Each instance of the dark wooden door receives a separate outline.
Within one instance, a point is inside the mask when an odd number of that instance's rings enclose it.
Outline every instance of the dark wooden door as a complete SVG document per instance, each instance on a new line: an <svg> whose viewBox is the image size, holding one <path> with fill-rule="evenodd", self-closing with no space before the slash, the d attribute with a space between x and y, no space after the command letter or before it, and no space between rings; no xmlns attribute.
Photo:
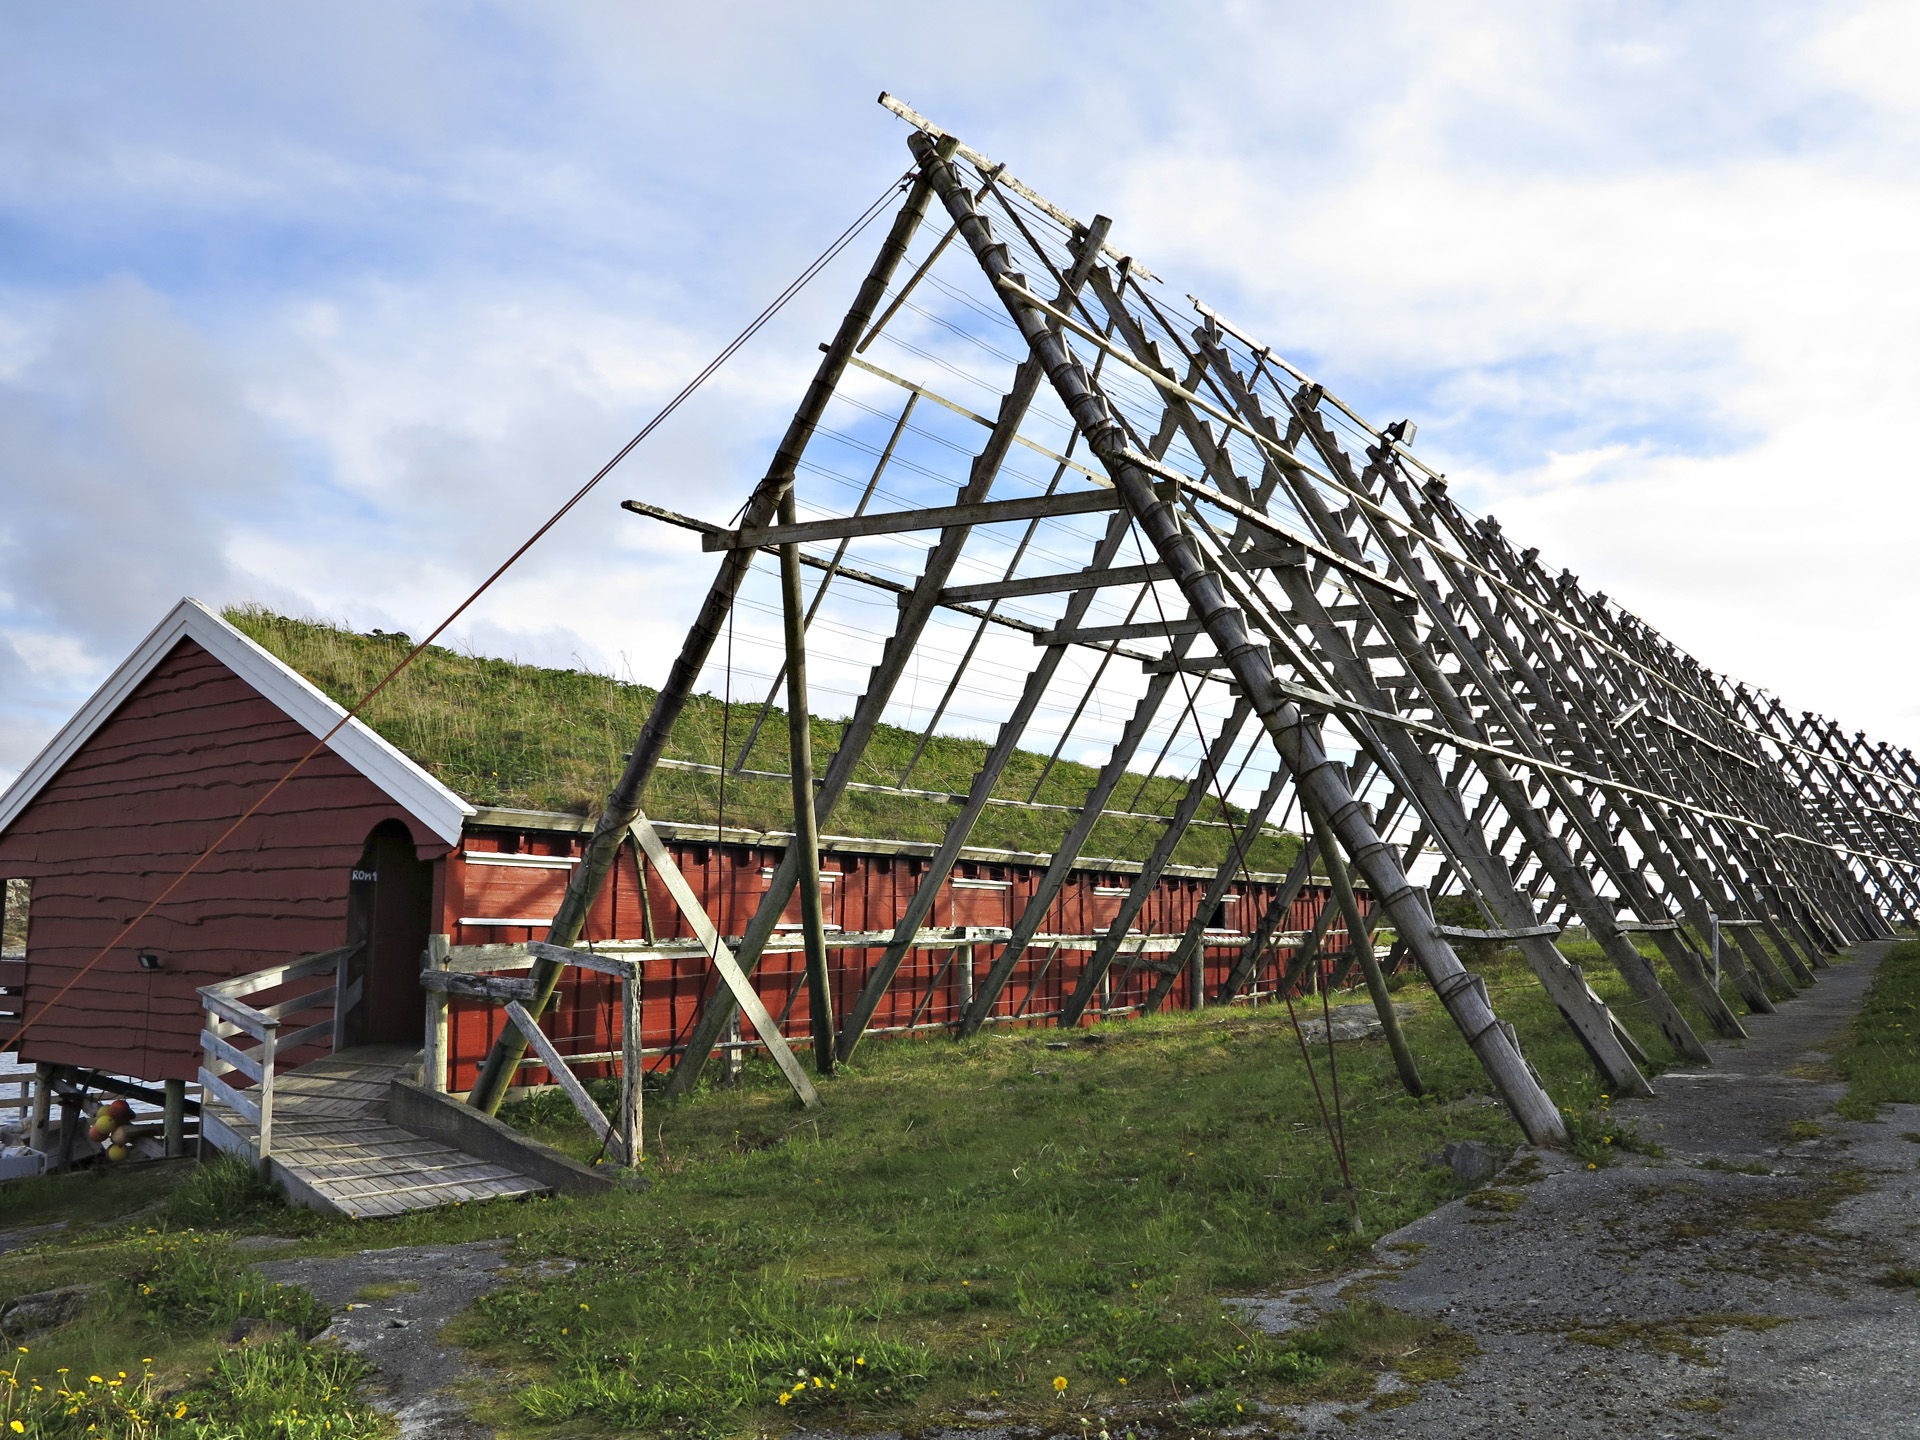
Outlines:
<svg viewBox="0 0 1920 1440"><path fill-rule="evenodd" d="M412 838L398 822L385 822L373 832L349 882L349 942L367 942L355 969L362 982L361 1002L349 1016L345 1036L346 1044L422 1042L425 999L417 981L431 921L432 864L417 859Z"/></svg>

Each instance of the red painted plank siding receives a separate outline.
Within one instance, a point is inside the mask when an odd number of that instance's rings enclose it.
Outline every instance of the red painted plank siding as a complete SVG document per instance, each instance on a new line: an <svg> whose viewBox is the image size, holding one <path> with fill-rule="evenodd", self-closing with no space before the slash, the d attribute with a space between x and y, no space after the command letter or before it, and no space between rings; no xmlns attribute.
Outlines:
<svg viewBox="0 0 1920 1440"><path fill-rule="evenodd" d="M33 879L31 925L27 944L26 1009L32 1025L20 1050L24 1060L76 1064L154 1079L195 1076L201 1008L194 988L329 948L343 942L349 872L373 826L390 819L408 824L423 860L445 854L448 847L331 751L322 750L155 912L53 1005L54 996L156 895L312 745L313 737L191 639L175 648L0 835L0 876ZM143 949L162 955L166 969L143 972L134 957Z"/></svg>
<svg viewBox="0 0 1920 1440"><path fill-rule="evenodd" d="M530 831L470 833L448 865L446 922L455 945L538 940L559 903L571 867L474 863L466 857L571 857L583 853L584 836ZM851 931L889 930L901 916L925 868L919 858L828 853L822 860L827 923ZM687 880L723 934L741 934L781 856L778 848L674 840L667 842ZM1042 871L1030 866L963 861L945 886L932 916L936 925L1009 926L1035 893ZM650 866L644 908L634 854L627 848L587 927L586 940L688 938L692 932ZM910 952L873 1019L878 1028L949 1024L959 1016L961 989L949 945ZM602 1054L619 1049L619 987L608 978L570 968L543 1026L563 1054ZM713 985L705 960L695 955L646 962L643 992L643 1044L650 1049L679 1045ZM1056 1010L1078 982L1091 951L1061 951L1039 941L1029 947L995 1008L998 1015L1031 1018ZM1113 922L1122 900L1131 875L1076 871L1050 908L1042 933L1098 935ZM770 952L755 972L755 986L789 1038L804 1038L810 1021L801 953ZM465 1090L504 1022L497 1006L455 999L451 1007L452 1089ZM1139 933L1182 934L1207 886L1198 878L1168 877L1159 882L1133 927ZM829 951L836 1014L852 1006L881 950ZM1124 961L1111 970L1110 1005L1143 1002L1159 980L1158 972L1139 966L1127 971ZM1257 922L1277 886L1237 885L1227 916L1236 929ZM1328 899L1324 888L1308 887L1293 903L1283 931L1307 931ZM1226 981L1238 949L1214 946L1206 950L1207 993ZM980 941L974 952L974 972L983 980L1001 947ZM1257 983L1268 987L1293 951L1275 951ZM1177 978L1167 1003L1185 1007L1191 977ZM520 1071L521 1084L548 1083L545 1069L529 1064ZM459 924L462 919L540 920L533 926ZM612 1064L578 1066L586 1078L615 1073ZM789 904L785 921L798 925L798 901ZM673 1063L663 1056L648 1059L653 1068Z"/></svg>

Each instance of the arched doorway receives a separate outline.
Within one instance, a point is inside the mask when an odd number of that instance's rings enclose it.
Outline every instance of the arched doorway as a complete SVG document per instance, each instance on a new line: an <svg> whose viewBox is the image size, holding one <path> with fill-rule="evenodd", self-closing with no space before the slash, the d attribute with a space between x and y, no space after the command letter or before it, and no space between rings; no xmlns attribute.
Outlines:
<svg viewBox="0 0 1920 1440"><path fill-rule="evenodd" d="M413 840L404 823L389 819L371 832L349 880L347 943L365 942L352 970L362 983L361 999L345 1019L343 1044L421 1043L424 1029L424 1005L418 977L431 923L432 865L417 858Z"/></svg>

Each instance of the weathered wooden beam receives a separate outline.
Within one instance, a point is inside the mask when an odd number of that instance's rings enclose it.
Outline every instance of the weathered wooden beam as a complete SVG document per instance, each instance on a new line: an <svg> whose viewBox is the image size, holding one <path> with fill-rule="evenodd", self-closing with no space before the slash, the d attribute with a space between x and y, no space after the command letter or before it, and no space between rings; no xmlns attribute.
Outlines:
<svg viewBox="0 0 1920 1440"><path fill-rule="evenodd" d="M756 990L711 921L688 882L645 815L637 812L631 826L634 838L655 867L736 1005L744 1012L805 1107L814 1108L820 1103L816 1089L799 1065L773 1017L767 1011Z"/></svg>
<svg viewBox="0 0 1920 1440"><path fill-rule="evenodd" d="M711 586L598 818L582 864L574 869L547 938L563 946L576 941L641 807L645 788L717 642L756 551L727 551ZM742 523L750 527L767 524L792 486L796 470L856 347L874 316L927 211L932 191L923 172L914 177L882 245L821 361L764 475L748 499ZM510 1026L494 1041L467 1102L488 1113L497 1111L528 1041ZM540 988L535 1009L540 1009L557 984L564 969L550 962L539 962L534 976Z"/></svg>
<svg viewBox="0 0 1920 1440"><path fill-rule="evenodd" d="M603 1145L615 1149L623 1161L628 1161L627 1138L619 1134L573 1073L568 1063L519 1001L513 998L505 1003L508 1016L530 1045L586 1123Z"/></svg>
<svg viewBox="0 0 1920 1440"><path fill-rule="evenodd" d="M774 546L977 525L1056 518L1106 512L1119 508L1119 501L1111 490L1077 491L950 506L832 518L757 528L732 530L702 537L702 550L713 551Z"/></svg>
<svg viewBox="0 0 1920 1440"><path fill-rule="evenodd" d="M1163 621L1067 629L1058 627L1033 635L1033 643L1037 646L1080 644L1085 645L1100 645L1128 640L1169 638L1174 635L1203 633L1204 625L1198 618L1167 618Z"/></svg>
<svg viewBox="0 0 1920 1440"><path fill-rule="evenodd" d="M1137 461L1125 433L1023 284L1013 285L1004 246L996 246L950 166L922 137L914 138L915 153L984 272L999 289L1009 313L1070 414L1113 479L1137 525L1174 576L1193 613L1204 617L1218 653L1236 656L1235 675L1305 793L1310 795L1397 925L1523 1130L1537 1144L1566 1145L1566 1124L1471 978L1444 943L1419 932L1433 923L1398 864L1293 704L1277 699L1273 666L1255 650L1236 596L1203 556L1193 532L1183 525L1156 492L1153 473Z"/></svg>
<svg viewBox="0 0 1920 1440"><path fill-rule="evenodd" d="M835 1067L833 1004L824 938L824 919L820 894L819 829L815 806L811 736L812 716L808 693L804 613L797 533L806 527L793 524L796 507L791 492L782 501L780 515L787 538L779 541L792 807L795 835L787 855L798 858L797 883L800 893L811 1033L814 1044L816 1074L830 1075ZM950 508L979 511L980 506Z"/></svg>
<svg viewBox="0 0 1920 1440"><path fill-rule="evenodd" d="M502 1003L510 1000L529 1001L535 997L536 987L532 980L482 975L473 975L441 970L423 970L418 977L422 990L444 995L454 995Z"/></svg>
<svg viewBox="0 0 1920 1440"><path fill-rule="evenodd" d="M1434 933L1445 938L1473 941L1514 941L1532 938L1559 936L1562 928L1556 924L1510 929L1477 929L1440 925L1433 926Z"/></svg>

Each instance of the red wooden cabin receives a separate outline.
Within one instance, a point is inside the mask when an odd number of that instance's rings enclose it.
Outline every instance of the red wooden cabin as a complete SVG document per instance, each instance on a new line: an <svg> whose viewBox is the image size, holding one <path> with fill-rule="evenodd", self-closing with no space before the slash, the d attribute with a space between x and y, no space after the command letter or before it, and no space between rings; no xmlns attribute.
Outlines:
<svg viewBox="0 0 1920 1440"><path fill-rule="evenodd" d="M183 599L0 798L0 876L11 903L27 905L24 955L3 963L20 1058L156 1080L191 1080L199 1066L202 1005L195 989L361 939L362 1000L344 1031L349 1043L421 1041L425 1011L417 974L429 934L446 933L455 945L541 939L592 823L572 815L474 807L358 720L337 729L343 711L303 677L197 601ZM828 922L846 932L892 929L934 845L827 836L822 865ZM655 822L722 934L738 934L764 888L787 837ZM1007 927L1032 893L1048 857L971 850L949 880L931 924L956 927ZM656 875L641 872L630 849L593 913L585 939L663 939L691 934ZM642 1007L645 1047L668 1057L713 981L701 956L648 961ZM573 969L546 1026L565 1054L618 1051L616 982ZM938 1026L954 1018L959 977L931 986L951 947L913 953L874 1022L879 1030ZM1044 931L1084 936L1109 926L1138 865L1090 859L1058 899ZM1000 1002L1003 1014L1032 1021L1056 1009L1087 957L1035 944ZM1138 925L1147 934L1177 934L1186 929L1211 873L1174 866L1160 882ZM792 1036L807 1033L799 952L771 952L755 975L762 997ZM502 1018L494 1006L454 1002L451 1088L465 1089ZM1256 876L1213 923L1237 931L1257 918L1279 876ZM833 950L839 1005L849 1004L879 951ZM183 881L174 880L317 744L317 752ZM1110 1006L1139 1001L1159 976L1116 968ZM1326 897L1309 887L1282 929L1307 929ZM1208 985L1219 984L1236 951L1224 946L1207 950ZM166 896L127 934L123 928L164 891ZM1184 1005L1189 976L1180 977L1170 1001ZM546 1072L527 1066L522 1083L544 1083Z"/></svg>

